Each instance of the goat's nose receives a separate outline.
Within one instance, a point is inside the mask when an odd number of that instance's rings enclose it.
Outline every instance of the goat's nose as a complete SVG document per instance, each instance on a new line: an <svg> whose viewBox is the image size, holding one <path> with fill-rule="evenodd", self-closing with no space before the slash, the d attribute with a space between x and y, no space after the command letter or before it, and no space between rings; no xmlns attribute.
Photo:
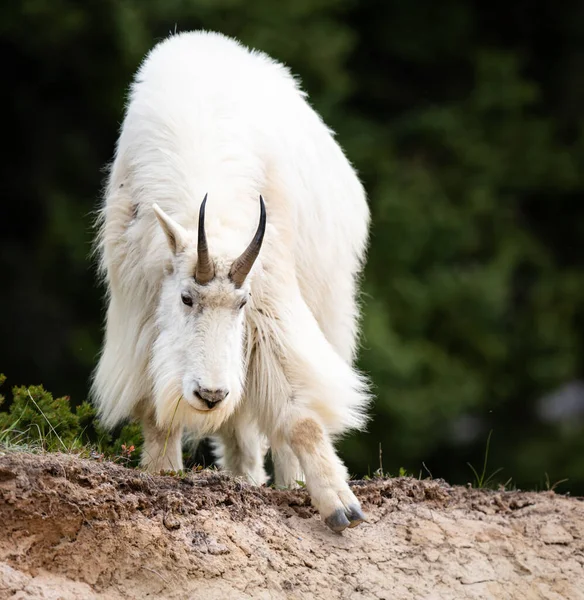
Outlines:
<svg viewBox="0 0 584 600"><path fill-rule="evenodd" d="M209 409L213 408L219 403L226 398L229 393L229 390L219 389L212 390L208 389L200 388L195 391L195 395L199 398L204 401Z"/></svg>

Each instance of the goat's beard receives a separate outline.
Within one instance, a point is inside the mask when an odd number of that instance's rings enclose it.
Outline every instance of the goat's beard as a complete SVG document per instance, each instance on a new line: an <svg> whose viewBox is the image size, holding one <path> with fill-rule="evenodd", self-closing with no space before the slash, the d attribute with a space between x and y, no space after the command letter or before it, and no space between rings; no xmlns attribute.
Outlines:
<svg viewBox="0 0 584 600"><path fill-rule="evenodd" d="M241 402L243 390L241 384L231 390L229 396L214 409L209 411L198 410L194 407L184 398L180 378L170 378L163 386L155 386L154 402L157 426L162 429L170 430L180 426L195 430L203 436L215 433L234 412Z"/></svg>

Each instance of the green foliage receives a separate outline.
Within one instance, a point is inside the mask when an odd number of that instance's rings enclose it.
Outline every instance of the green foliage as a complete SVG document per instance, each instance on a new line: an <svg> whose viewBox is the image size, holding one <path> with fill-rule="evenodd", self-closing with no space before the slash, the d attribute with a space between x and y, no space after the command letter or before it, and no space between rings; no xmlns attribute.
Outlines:
<svg viewBox="0 0 584 600"><path fill-rule="evenodd" d="M0 412L0 443L9 446L23 447L48 451L75 452L123 460L127 464L135 466L142 446L142 438L139 424L133 423L125 425L116 439L97 424L94 408L86 401L72 408L69 397L54 398L52 394L40 386L14 387L12 391L13 395L8 412ZM5 376L0 376L0 386L5 380Z"/></svg>
<svg viewBox="0 0 584 600"><path fill-rule="evenodd" d="M346 443L347 453L362 460L375 452L374 440L382 439L389 455L413 465L425 459L449 470L455 480L463 474L439 456L457 451L453 431L462 416L476 416L484 429L495 428L502 442L495 455L525 485L533 485L541 475L542 465L553 465L561 474L583 483L584 461L575 458L570 465L558 461L560 432L538 422L534 406L543 393L580 376L583 352L581 321L584 292L579 268L555 253L564 241L551 244L531 216L544 201L559 208L546 208L546 215L560 223L561 200L584 190L584 179L576 168L576 156L584 157L581 140L568 150L562 142L556 124L544 113L538 84L527 79L518 57L508 52L480 51L473 58L474 86L466 96L434 106L413 107L396 122L383 154L368 154L367 175L371 174L373 221L372 247L367 272L362 366L371 374L378 394L371 439ZM574 436L580 435L577 456L583 456L582 422L574 425ZM474 436L473 460L480 459L479 436ZM369 138L372 150L381 147L372 131ZM534 446L542 462L534 460Z"/></svg>

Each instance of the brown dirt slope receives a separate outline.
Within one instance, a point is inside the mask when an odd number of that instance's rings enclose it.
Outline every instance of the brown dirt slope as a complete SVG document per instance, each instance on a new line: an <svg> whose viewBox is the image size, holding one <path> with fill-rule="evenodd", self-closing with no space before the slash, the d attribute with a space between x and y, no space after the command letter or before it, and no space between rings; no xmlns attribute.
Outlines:
<svg viewBox="0 0 584 600"><path fill-rule="evenodd" d="M0 456L0 598L16 600L45 599L83 600L128 599L269 599L334 598L403 600L494 599L584 599L584 502L547 493L490 492L451 487L440 481L421 481L405 478L352 483L370 522L340 535L328 531L315 513L304 490L289 492L253 487L216 472L193 474L184 479L149 475L114 465L63 455L4 454Z"/></svg>

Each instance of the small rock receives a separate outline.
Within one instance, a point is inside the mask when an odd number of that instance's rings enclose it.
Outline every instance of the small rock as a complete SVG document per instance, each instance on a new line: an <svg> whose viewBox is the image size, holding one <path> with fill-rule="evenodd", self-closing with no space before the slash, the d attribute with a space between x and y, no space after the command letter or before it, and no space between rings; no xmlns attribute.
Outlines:
<svg viewBox="0 0 584 600"><path fill-rule="evenodd" d="M178 529L182 526L181 525L179 521L173 514L168 513L164 515L163 519L163 523L165 527L169 530L174 530Z"/></svg>
<svg viewBox="0 0 584 600"><path fill-rule="evenodd" d="M219 543L214 540L208 540L207 545L208 553L212 555L220 555L229 554L230 552L229 548L223 544Z"/></svg>
<svg viewBox="0 0 584 600"><path fill-rule="evenodd" d="M540 535L543 542L547 544L568 544L573 541L573 537L565 528L558 524L552 523L547 523L540 528Z"/></svg>
<svg viewBox="0 0 584 600"><path fill-rule="evenodd" d="M433 563L437 561L440 557L440 553L438 550L430 549L425 552L425 556L427 561Z"/></svg>

